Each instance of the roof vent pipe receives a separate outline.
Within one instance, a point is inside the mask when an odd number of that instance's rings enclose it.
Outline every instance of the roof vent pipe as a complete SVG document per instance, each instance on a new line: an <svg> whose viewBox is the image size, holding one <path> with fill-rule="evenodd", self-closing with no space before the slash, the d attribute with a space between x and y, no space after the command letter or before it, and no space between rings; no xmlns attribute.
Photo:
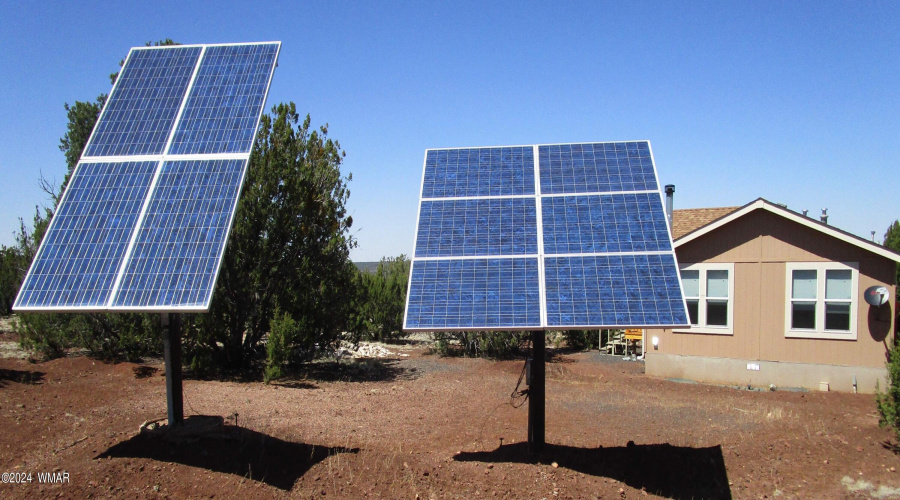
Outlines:
<svg viewBox="0 0 900 500"><path fill-rule="evenodd" d="M804 209L802 212L803 216L808 217L808 209Z"/></svg>
<svg viewBox="0 0 900 500"><path fill-rule="evenodd" d="M673 200L675 188L676 187L672 184L665 185L666 201L666 212L668 220L670 230L674 229L673 228Z"/></svg>
<svg viewBox="0 0 900 500"><path fill-rule="evenodd" d="M822 211L822 215L821 213L820 219L822 223L827 224L828 222L827 208L823 208Z"/></svg>

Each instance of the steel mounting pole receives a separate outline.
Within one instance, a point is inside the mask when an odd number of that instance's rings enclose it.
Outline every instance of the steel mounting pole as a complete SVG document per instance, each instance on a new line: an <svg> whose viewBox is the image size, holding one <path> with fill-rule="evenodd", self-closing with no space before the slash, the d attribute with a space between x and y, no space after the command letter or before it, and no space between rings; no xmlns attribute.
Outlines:
<svg viewBox="0 0 900 500"><path fill-rule="evenodd" d="M169 427L182 425L184 420L183 411L182 360L181 329L181 315L177 313L163 313L162 317L164 332L164 352L166 383L168 423Z"/></svg>
<svg viewBox="0 0 900 500"><path fill-rule="evenodd" d="M528 414L528 445L529 453L533 454L542 452L545 444L545 331L533 331L532 339L531 383L528 390L529 403Z"/></svg>

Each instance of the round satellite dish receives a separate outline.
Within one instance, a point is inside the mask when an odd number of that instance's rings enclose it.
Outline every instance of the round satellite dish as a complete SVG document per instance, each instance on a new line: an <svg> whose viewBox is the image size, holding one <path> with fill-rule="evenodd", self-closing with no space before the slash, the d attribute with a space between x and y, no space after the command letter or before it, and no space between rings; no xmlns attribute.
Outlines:
<svg viewBox="0 0 900 500"><path fill-rule="evenodd" d="M889 292L886 286L873 286L866 289L864 295L865 300L869 305L876 306L881 306L887 303L889 299Z"/></svg>

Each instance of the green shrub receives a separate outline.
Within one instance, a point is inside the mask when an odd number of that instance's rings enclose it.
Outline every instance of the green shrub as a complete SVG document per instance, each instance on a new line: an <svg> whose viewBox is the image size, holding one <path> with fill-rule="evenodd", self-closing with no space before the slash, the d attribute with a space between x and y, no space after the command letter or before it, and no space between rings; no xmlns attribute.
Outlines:
<svg viewBox="0 0 900 500"><path fill-rule="evenodd" d="M207 350L197 350L190 356L184 358L189 369L194 376L204 378L216 373L216 365L212 353Z"/></svg>
<svg viewBox="0 0 900 500"><path fill-rule="evenodd" d="M454 351L452 350L452 346L449 339L442 334L435 333L433 336L434 341L432 351L442 357L448 357L454 355Z"/></svg>
<svg viewBox="0 0 900 500"><path fill-rule="evenodd" d="M597 330L569 330L561 332L566 341L567 346L571 349L587 351L588 350L599 348L599 336Z"/></svg>
<svg viewBox="0 0 900 500"><path fill-rule="evenodd" d="M79 339L77 345L88 350L91 356L110 361L126 361L137 362L148 356L156 356L162 354L162 339L159 321L157 315L139 314L90 314L82 315L86 328L78 329Z"/></svg>
<svg viewBox="0 0 900 500"><path fill-rule="evenodd" d="M528 342L531 334L527 332L486 332L476 336L476 351L478 356L495 359L500 358L508 358L518 353L524 344Z"/></svg>
<svg viewBox="0 0 900 500"><path fill-rule="evenodd" d="M885 393L881 392L880 387L876 386L876 403L879 416L879 425L882 427L890 426L899 442L900 440L900 346L895 342L889 353L889 358L886 364L888 375L888 386Z"/></svg>
<svg viewBox="0 0 900 500"><path fill-rule="evenodd" d="M91 356L107 361L139 361L145 357L161 355L162 344L157 321L153 315L139 314L24 314L19 316L14 329L19 334L21 347L33 351L44 359L52 359L64 356L69 348L85 348Z"/></svg>
<svg viewBox="0 0 900 500"><path fill-rule="evenodd" d="M505 331L487 332L478 331L474 332L433 332L434 344L434 351L441 356L453 356L478 357L496 359L507 358L518 354L530 338L530 332L515 332Z"/></svg>
<svg viewBox="0 0 900 500"><path fill-rule="evenodd" d="M0 246L0 315L6 315L10 314L17 292L22 282L23 275L22 268L26 267L28 263L25 262L17 248L13 247Z"/></svg>
<svg viewBox="0 0 900 500"><path fill-rule="evenodd" d="M402 330L410 267L410 261L404 254L394 258L385 257L380 261L376 270L372 272L358 270L355 281L356 295L353 307L351 323L355 325L361 338L365 340L394 341L406 335Z"/></svg>
<svg viewBox="0 0 900 500"><path fill-rule="evenodd" d="M72 335L73 331L84 330L85 326L82 315L62 314L20 314L12 326L19 337L21 348L32 351L40 357L47 360L65 356L67 350L77 344L78 335Z"/></svg>
<svg viewBox="0 0 900 500"><path fill-rule="evenodd" d="M36 207L31 231L26 225L23 218L19 217L19 229L13 233L16 244L12 246L0 246L0 315L10 315L13 303L43 235L49 223L50 209L41 210Z"/></svg>
<svg viewBox="0 0 900 500"><path fill-rule="evenodd" d="M267 384L272 381L283 377L285 365L293 359L292 352L296 340L301 337L301 331L299 325L290 315L278 312L275 317L270 323L270 330L266 345L266 362L264 372L264 380Z"/></svg>

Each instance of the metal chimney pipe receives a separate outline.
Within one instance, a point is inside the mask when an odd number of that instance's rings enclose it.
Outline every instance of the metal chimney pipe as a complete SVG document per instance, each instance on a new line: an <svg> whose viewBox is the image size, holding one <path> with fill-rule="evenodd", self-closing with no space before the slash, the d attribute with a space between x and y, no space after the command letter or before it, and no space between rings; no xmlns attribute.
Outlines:
<svg viewBox="0 0 900 500"><path fill-rule="evenodd" d="M676 187L672 184L665 185L666 201L666 212L670 229L673 229L673 200L675 188Z"/></svg>
<svg viewBox="0 0 900 500"><path fill-rule="evenodd" d="M803 216L808 217L808 209L804 209L802 212Z"/></svg>
<svg viewBox="0 0 900 500"><path fill-rule="evenodd" d="M822 211L820 218L821 222L825 224L829 223L828 222L827 208L823 208Z"/></svg>

